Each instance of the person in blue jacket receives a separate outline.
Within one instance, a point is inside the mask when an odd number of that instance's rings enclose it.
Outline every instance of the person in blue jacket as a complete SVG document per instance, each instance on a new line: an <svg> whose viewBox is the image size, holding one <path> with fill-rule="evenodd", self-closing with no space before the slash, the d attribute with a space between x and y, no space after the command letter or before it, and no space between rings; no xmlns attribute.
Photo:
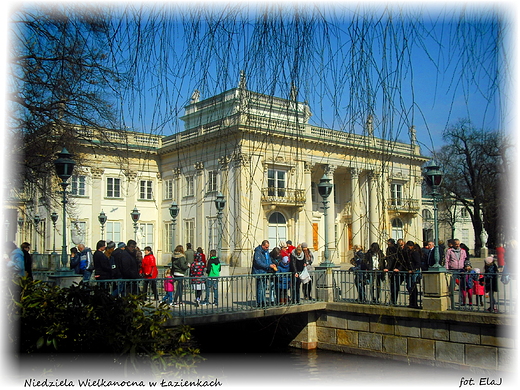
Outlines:
<svg viewBox="0 0 520 390"><path fill-rule="evenodd" d="M252 268L252 275L258 275L256 282L256 302L258 307L266 307L266 286L267 280L266 275L271 267L274 270L276 270L276 266L271 261L269 254L269 240L264 240L259 246L254 249L253 261Z"/></svg>

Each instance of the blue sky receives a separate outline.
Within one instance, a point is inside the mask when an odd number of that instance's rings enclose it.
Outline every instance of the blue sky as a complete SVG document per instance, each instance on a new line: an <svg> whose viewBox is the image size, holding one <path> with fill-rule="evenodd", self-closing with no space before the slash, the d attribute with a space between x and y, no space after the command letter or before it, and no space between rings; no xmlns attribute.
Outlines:
<svg viewBox="0 0 520 390"><path fill-rule="evenodd" d="M503 105L511 91L504 87L507 81L501 54L510 53L507 47L495 54L498 34L513 34L507 15L511 7L502 6L494 9L487 3L435 6L410 3L400 8L392 5L385 11L380 5L370 9L349 3L331 3L319 7L320 13L334 27L327 44L323 45L324 35L320 32L313 35L314 41L308 46L302 45L300 54L284 53L287 58L273 60L278 48L276 36L268 36L272 41L262 46L257 43L258 33L250 11L242 2L239 11L205 7L197 37L188 43L184 42L184 27L173 11L169 15L170 21L166 30L169 40L168 69L158 70L153 66L139 78L143 93L128 95L125 121L130 128L168 135L183 129L179 119L194 89L201 90L201 100L237 86L240 70L246 69L249 90L287 97L291 81L296 80L299 87L298 100L308 102L313 113L311 123L339 130L361 132L368 106L365 101L358 102L353 94L360 94L361 100L372 94L376 136L407 141L409 125L415 126L423 154L430 155L432 150L442 144L442 131L460 119L469 118L478 129L507 130L509 119L507 107ZM294 8L285 7L283 22L287 37L280 37L280 49L285 50L286 42L293 43L290 29L294 27ZM227 30L208 37L206 19L225 20ZM359 53L359 42L352 43L351 36L357 37L359 29L364 30L366 55ZM297 57L300 68L296 78L290 73ZM390 26L395 37L382 38L380 32L387 30ZM156 55L165 49L164 42L157 41ZM351 23L354 14L366 19L360 22ZM372 60L369 66L358 66L357 61ZM322 26L319 21L309 26L321 31ZM235 28L233 39L227 40L230 28ZM317 9L310 7L311 11L302 15L311 15ZM306 30L298 25L300 35ZM316 52L306 51L309 47L315 48ZM393 23L386 23L391 16ZM226 42L219 48L219 42ZM150 55L150 65L154 56Z"/></svg>

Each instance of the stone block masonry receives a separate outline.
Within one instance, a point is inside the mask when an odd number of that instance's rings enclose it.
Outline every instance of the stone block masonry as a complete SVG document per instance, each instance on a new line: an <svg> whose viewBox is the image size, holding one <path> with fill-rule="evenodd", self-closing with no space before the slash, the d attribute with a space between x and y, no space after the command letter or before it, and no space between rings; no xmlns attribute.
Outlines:
<svg viewBox="0 0 520 390"><path fill-rule="evenodd" d="M292 346L305 348L307 347L344 352L354 354L408 361L441 367L448 367L464 369L474 368L504 371L513 371L516 363L515 358L518 342L515 336L515 321L513 316L482 313L419 310L404 308L328 302L324 310L319 311L309 317L309 323L317 339L310 339L308 333L304 332L293 340Z"/></svg>

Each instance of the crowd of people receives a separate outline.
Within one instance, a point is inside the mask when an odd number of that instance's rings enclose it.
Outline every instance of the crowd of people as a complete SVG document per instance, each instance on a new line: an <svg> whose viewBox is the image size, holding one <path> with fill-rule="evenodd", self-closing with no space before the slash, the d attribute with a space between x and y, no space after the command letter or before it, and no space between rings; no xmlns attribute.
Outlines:
<svg viewBox="0 0 520 390"><path fill-rule="evenodd" d="M256 301L257 307L266 307L270 305L287 304L288 302L295 303L301 303L301 292L303 292L303 299L307 300L311 300L312 282L309 271L312 271L313 255L305 241L295 247L291 241L280 241L278 246L269 251L270 245L269 240L264 240L259 246L254 249L252 265L252 274L257 275L256 280Z"/></svg>
<svg viewBox="0 0 520 390"><path fill-rule="evenodd" d="M142 252L135 240L130 240L126 243L120 241L117 245L111 241L99 240L94 253L82 243L71 249L70 262L70 268L77 274L82 275L84 282L88 282L93 278L103 286L103 281L107 281L106 287L110 287L113 295L143 294L148 297L148 289L151 289L154 301L159 301L157 282L159 272L156 259L150 246L146 246ZM186 252L181 244L176 247L172 257L172 267L166 269L162 278L164 285L165 294L161 301L173 306L183 304L183 278L190 277L191 283L196 292L196 305L203 304L209 304L210 293L214 294L212 304L218 305L218 288L216 280L220 272L220 262L216 255L216 251L212 249L208 262L200 246L194 253L191 244L187 244ZM201 299L203 290L206 290L205 300Z"/></svg>
<svg viewBox="0 0 520 390"><path fill-rule="evenodd" d="M484 295L489 304L488 311L495 312L495 294L498 290L499 270L501 283L508 284L510 276L504 252L497 250L498 264L495 256L486 257L482 269L472 267L468 248L457 239L449 240L447 249L441 241L437 249L432 241L423 242L423 247L412 241L388 239L384 253L378 243L372 243L366 252L360 245L354 245L350 271L354 272L354 281L357 291L357 301L361 303L383 303L382 286L388 279L390 294L390 304L397 305L401 286L405 283L410 308L420 308L418 285L422 278L422 272L441 265L453 273L458 289L461 306L472 306L474 296L476 305L484 305ZM157 281L159 274L156 259L149 245L142 252L133 239L127 243L99 240L94 251L82 244L70 249L70 268L87 283L92 279L102 282L106 280L112 295L122 295L143 293L147 296L150 287L155 302L159 300ZM291 241L281 241L271 251L269 241L265 240L253 250L251 274L256 275L256 303L258 307L291 303L300 303L301 299L312 300L312 278L309 272L313 270L313 254L305 242L294 246ZM176 247L172 256L171 267L166 269L161 278L164 284L162 301L173 306L182 305L186 277L194 292L196 305L219 305L218 279L221 271L221 265L215 250L211 250L207 259L201 246L195 251L189 242L185 249L181 244ZM8 257L8 267L14 276L25 276L32 278L33 266L29 242L24 242L19 249L12 241L5 244ZM513 241L509 251L515 250Z"/></svg>
<svg viewBox="0 0 520 390"><path fill-rule="evenodd" d="M422 249L416 242L410 241L388 239L385 254L380 248L378 243L372 243L369 249L365 252L361 246L355 245L353 249L352 266L350 270L354 272L354 280L358 293L358 302L367 303L381 303L381 284L388 277L390 289L390 304L396 306L401 284L405 283L410 308L421 308L418 299L418 284L422 278L422 272L441 267L452 272L458 287L461 306L472 306L474 295L476 305L484 305L483 297L487 294L489 304L488 311L492 312L496 311L495 303L495 294L498 290L498 276L499 270L495 256L489 256L485 258L483 272L478 268L473 269L470 259L469 248L457 239L449 240L447 249L442 242L436 248L433 241L424 242ZM509 277L509 272L504 269L501 280L506 284Z"/></svg>

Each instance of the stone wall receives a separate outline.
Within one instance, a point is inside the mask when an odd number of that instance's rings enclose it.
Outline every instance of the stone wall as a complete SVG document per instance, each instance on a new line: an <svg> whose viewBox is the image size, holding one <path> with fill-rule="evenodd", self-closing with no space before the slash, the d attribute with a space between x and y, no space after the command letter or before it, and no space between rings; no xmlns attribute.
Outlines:
<svg viewBox="0 0 520 390"><path fill-rule="evenodd" d="M307 327L292 341L291 346L303 348L315 348L338 351L347 353L421 363L440 367L469 368L474 367L493 370L512 371L516 360L517 340L514 332L515 328L514 317L505 315L450 311L440 312L402 308L339 303L328 303L325 310L310 313Z"/></svg>

